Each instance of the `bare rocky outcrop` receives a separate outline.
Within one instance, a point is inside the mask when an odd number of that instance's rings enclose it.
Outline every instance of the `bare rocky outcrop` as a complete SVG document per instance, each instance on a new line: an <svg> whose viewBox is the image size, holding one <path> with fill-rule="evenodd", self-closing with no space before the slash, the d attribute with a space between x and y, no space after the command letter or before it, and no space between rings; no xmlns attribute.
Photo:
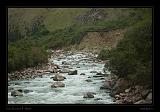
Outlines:
<svg viewBox="0 0 160 112"><path fill-rule="evenodd" d="M93 8L92 9L87 12L88 13L82 14L78 16L77 17L76 19L84 23L88 22L92 22L104 19L105 18L107 14L105 13L104 13L103 9Z"/></svg>
<svg viewBox="0 0 160 112"><path fill-rule="evenodd" d="M105 78L104 85L99 88L102 89L107 89L111 91L110 96L114 97L115 99L115 103L120 104L151 104L152 102L152 89L150 89L146 87L138 85L133 86L129 85L129 83L126 79L122 78L118 78L116 75L112 74L110 75Z"/></svg>

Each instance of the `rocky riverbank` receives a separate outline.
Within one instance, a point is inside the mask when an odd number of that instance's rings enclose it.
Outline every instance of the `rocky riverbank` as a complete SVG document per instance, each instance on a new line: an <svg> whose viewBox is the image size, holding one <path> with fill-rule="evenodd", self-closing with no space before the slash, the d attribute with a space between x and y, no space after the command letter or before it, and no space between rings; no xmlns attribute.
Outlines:
<svg viewBox="0 0 160 112"><path fill-rule="evenodd" d="M110 96L114 97L116 99L113 101L117 104L152 104L152 89L151 89L148 87L138 85L132 86L130 86L127 80L123 78L119 78L115 75L111 74L106 78L105 77L104 85L99 89L109 89L111 91Z"/></svg>
<svg viewBox="0 0 160 112"><path fill-rule="evenodd" d="M76 51L72 52L67 52L60 50L52 50L50 51L49 51L51 56L48 60L48 63L46 64L39 65L35 67L27 68L19 71L11 72L13 73L8 73L8 81L18 80L25 79L33 79L37 77L42 77L42 75L53 73L58 73L56 72L65 73L71 72L68 74L72 74L68 65L69 65L69 63L65 61L61 63L65 66L60 67L52 62L53 57L54 58L58 58L58 60L65 59L66 55L67 56L73 55ZM90 53L84 52L81 54L87 54L89 58L91 55L92 57L92 59L94 54ZM94 59L92 60L96 61L98 60Z"/></svg>

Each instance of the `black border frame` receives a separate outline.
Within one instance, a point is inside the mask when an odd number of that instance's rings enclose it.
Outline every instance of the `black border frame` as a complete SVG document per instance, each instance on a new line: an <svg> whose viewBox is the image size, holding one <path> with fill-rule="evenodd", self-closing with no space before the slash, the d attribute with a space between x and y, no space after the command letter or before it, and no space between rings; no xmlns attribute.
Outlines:
<svg viewBox="0 0 160 112"><path fill-rule="evenodd" d="M19 104L8 104L8 100L7 99L7 103L5 99L5 106L1 106L3 107L3 109L7 110L16 111L21 110L21 111L26 109L26 111L28 107L28 110L63 110L67 111L70 108L72 108L71 106L80 108L78 110L86 110L86 108L90 108L91 110L95 110L96 112L96 108L99 111L105 108L107 108L104 110L125 110L130 111L128 110L142 111L146 111L155 110L155 100L159 100L158 99L154 99L156 97L153 97L153 102L151 105L135 105L135 103L132 107L132 105L116 104L110 105L112 104L99 105L99 104L95 106L96 105L80 105L75 104L63 105L64 104L58 105L52 105L48 104L44 105L38 104L39 105L35 104L36 105L28 104L23 105ZM46 7L62 8L61 7L67 8L71 7L76 8L80 8L87 7L85 8L97 7L97 5L85 6L87 5L75 6L65 6L61 5L57 6L53 5L54 6L50 6L51 4ZM152 5L148 5L151 3L150 1L145 4L148 4L143 6L152 7L153 10L152 11L153 13L152 18L153 16L152 20L156 18L154 18L155 14L155 7ZM154 27L154 22L155 24L154 20L152 24L153 30L153 38L152 42L153 56L154 58L154 32L154 28L156 25ZM12 5L7 5L9 6L5 6L5 11L7 11L6 9L9 7L13 8L16 7L14 8L18 7L16 6ZM101 4L100 6L98 3L98 7L102 8L106 7L106 6ZM32 6L30 7L35 7L39 8L41 7L43 8L45 6ZM6 44L8 50L8 39L6 37L7 46ZM154 80L154 64L153 65L153 78ZM112 8L117 6L107 6L108 8ZM27 6L22 6L23 3L21 3L21 6L19 6L20 4L18 6L19 7L25 7ZM155 90L154 85L155 87L153 80L152 81L153 85L152 85L154 89ZM125 7L127 6L118 6L118 7L119 8ZM6 25L6 36L7 34L7 30L8 30ZM6 80L6 85L8 85L8 82ZM154 95L155 95L155 91L154 91L152 90ZM141 3L142 5L142 1L138 6L138 8ZM8 92L8 86L7 87L7 94ZM8 58L7 54L8 54L6 51L6 55ZM8 93L6 97L8 99ZM0 111L2 108L0 106ZM133 6L128 6L131 7L135 7ZM154 59L153 57L153 62L154 63ZM6 19L7 21L9 20L7 19ZM4 30L5 29L1 30L4 31ZM79 3L82 4L84 3ZM8 79L8 74L7 77ZM137 6L136 4L135 6ZM8 23L7 24L8 26ZM78 109L75 109L76 110Z"/></svg>

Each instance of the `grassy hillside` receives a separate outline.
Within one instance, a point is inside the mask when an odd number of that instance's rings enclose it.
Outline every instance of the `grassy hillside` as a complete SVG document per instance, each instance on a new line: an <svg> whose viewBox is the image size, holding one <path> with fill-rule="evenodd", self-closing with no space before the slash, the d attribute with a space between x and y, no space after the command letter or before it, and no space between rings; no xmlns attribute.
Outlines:
<svg viewBox="0 0 160 112"><path fill-rule="evenodd" d="M113 39L108 39L112 41L117 40L116 36L109 36L114 32L118 30L122 30L127 29L137 23L148 17L148 9L134 8L8 8L8 37L9 43L8 48L9 60L8 64L11 71L17 70L21 65L25 65L22 67L36 66L36 65L41 63L46 62L47 58L43 56L46 55L45 50L52 48L53 49L65 48L68 46L74 45L87 46L85 38L86 38L86 34L90 35L88 40L93 40L92 43L95 43L94 39L97 35L89 34L87 32L94 31L104 31L106 32L102 38L103 39L96 41L104 44L93 44L93 46L102 45L103 47L113 46L114 42L111 42L111 46L105 37L115 38ZM27 57L27 55L34 56L32 51L35 47L40 50L39 55L38 53L39 58L28 58L24 59L23 57ZM33 44L27 44L31 42ZM21 62L18 65L17 62ZM100 41L105 41L104 43ZM37 61L34 63L35 59ZM107 45L105 46L105 44L109 44ZM25 61L19 61L24 60Z"/></svg>
<svg viewBox="0 0 160 112"><path fill-rule="evenodd" d="M53 8L49 9L45 8L10 8L8 11L8 16L9 14L8 20L9 26L9 30L14 30L13 26L14 27L16 27L20 32L20 33L23 37L28 36L28 34L32 31L30 31L33 27L34 22L36 19L40 21L40 23L44 25L46 29L50 32L53 32L59 29L63 29L68 28L70 27L75 29L76 31L80 30L93 29L105 29L105 28L109 29L123 27L128 26L139 20L139 18L143 17L143 13L140 14L138 10L136 9L116 8L91 9L92 8Z"/></svg>
<svg viewBox="0 0 160 112"><path fill-rule="evenodd" d="M145 16L139 21L135 24L127 29L127 30L124 34L124 38L118 43L117 47L109 51L109 52L105 50L102 50L99 56L101 58L110 60L110 62L105 65L106 67L110 69L110 71L120 77L122 77L128 79L131 85L135 85L138 84L147 86L151 88L152 88L152 74L153 76L152 72L152 26L152 10L150 9L145 9L147 10L142 10Z"/></svg>

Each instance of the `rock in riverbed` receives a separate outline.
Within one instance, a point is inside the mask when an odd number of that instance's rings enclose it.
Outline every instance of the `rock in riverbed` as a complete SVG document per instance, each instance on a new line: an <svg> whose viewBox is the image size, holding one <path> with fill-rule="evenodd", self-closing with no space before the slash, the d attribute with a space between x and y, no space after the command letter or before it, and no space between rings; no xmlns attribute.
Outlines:
<svg viewBox="0 0 160 112"><path fill-rule="evenodd" d="M85 75L85 73L81 73L80 75Z"/></svg>
<svg viewBox="0 0 160 112"><path fill-rule="evenodd" d="M19 91L19 90L15 90L11 92L11 96L23 96L22 92Z"/></svg>
<svg viewBox="0 0 160 112"><path fill-rule="evenodd" d="M96 71L90 71L90 73L99 73Z"/></svg>
<svg viewBox="0 0 160 112"><path fill-rule="evenodd" d="M102 98L95 98L97 99L93 99L96 100L102 100Z"/></svg>
<svg viewBox="0 0 160 112"><path fill-rule="evenodd" d="M93 81L89 79L87 79L84 81L91 82Z"/></svg>
<svg viewBox="0 0 160 112"><path fill-rule="evenodd" d="M33 90L30 90L26 89L22 92L26 93L33 92Z"/></svg>
<svg viewBox="0 0 160 112"><path fill-rule="evenodd" d="M70 75L77 75L77 70L73 70L75 71L71 71L67 74Z"/></svg>
<svg viewBox="0 0 160 112"><path fill-rule="evenodd" d="M56 82L51 85L52 88L65 87L65 84L61 82Z"/></svg>
<svg viewBox="0 0 160 112"><path fill-rule="evenodd" d="M62 81L67 78L65 78L65 77L58 74L57 73L54 77L50 77L53 78L54 81Z"/></svg>
<svg viewBox="0 0 160 112"><path fill-rule="evenodd" d="M93 96L94 93L90 92L88 92L84 94L83 98L94 98L94 94Z"/></svg>
<svg viewBox="0 0 160 112"><path fill-rule="evenodd" d="M99 72L95 75L105 75L103 73Z"/></svg>
<svg viewBox="0 0 160 112"><path fill-rule="evenodd" d="M104 85L99 88L101 89L111 89L111 86L109 82L105 81L105 83L103 84Z"/></svg>
<svg viewBox="0 0 160 112"><path fill-rule="evenodd" d="M69 65L71 64L65 61L63 61L62 64L65 65Z"/></svg>
<svg viewBox="0 0 160 112"><path fill-rule="evenodd" d="M105 77L102 75L94 75L93 77L97 78L98 77Z"/></svg>
<svg viewBox="0 0 160 112"><path fill-rule="evenodd" d="M69 73L71 71L68 69L62 69L58 72L63 73Z"/></svg>

